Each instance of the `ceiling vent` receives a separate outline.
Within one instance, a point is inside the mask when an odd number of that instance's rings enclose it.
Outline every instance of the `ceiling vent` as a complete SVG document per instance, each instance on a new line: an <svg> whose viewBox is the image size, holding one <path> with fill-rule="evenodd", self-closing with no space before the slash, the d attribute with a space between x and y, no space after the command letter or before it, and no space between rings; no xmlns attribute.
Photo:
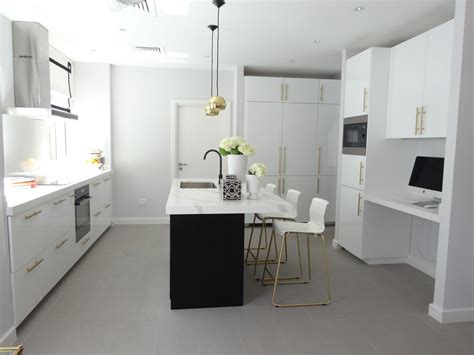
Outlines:
<svg viewBox="0 0 474 355"><path fill-rule="evenodd" d="M116 4L118 8L130 7L134 7L138 9L146 12L150 12L149 6L147 0L115 0L117 4Z"/></svg>
<svg viewBox="0 0 474 355"><path fill-rule="evenodd" d="M137 52L142 52L155 53L165 55L166 53L164 49L164 48L152 46L136 46L135 48Z"/></svg>

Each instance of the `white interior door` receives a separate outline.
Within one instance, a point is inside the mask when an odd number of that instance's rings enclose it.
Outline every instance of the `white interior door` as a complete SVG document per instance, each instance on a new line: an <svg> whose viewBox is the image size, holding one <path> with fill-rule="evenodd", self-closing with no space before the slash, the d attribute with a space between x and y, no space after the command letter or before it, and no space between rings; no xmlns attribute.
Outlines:
<svg viewBox="0 0 474 355"><path fill-rule="evenodd" d="M220 140L231 135L231 111L229 107L225 110L220 112L219 116L215 117L207 117L204 112L204 108L205 102L198 104L181 104L177 105L176 124L177 147L175 167L178 178L217 178L219 170L219 160L216 154L212 153L203 161L203 157L206 151L210 149L214 149L218 150L219 146ZM227 161L223 158L223 175L227 170Z"/></svg>

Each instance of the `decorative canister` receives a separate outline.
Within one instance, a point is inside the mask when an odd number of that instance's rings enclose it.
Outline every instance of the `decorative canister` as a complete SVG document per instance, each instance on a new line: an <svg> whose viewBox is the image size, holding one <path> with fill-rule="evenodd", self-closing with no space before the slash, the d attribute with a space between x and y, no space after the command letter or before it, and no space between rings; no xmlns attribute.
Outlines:
<svg viewBox="0 0 474 355"><path fill-rule="evenodd" d="M221 193L221 198L224 200L241 200L241 180L235 175L226 175L223 179L220 187Z"/></svg>

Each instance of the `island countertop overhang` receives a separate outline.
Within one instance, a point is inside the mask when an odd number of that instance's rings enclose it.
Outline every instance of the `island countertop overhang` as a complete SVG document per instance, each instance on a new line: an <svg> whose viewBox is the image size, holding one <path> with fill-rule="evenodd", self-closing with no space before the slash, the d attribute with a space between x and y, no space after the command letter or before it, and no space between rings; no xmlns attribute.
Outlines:
<svg viewBox="0 0 474 355"><path fill-rule="evenodd" d="M236 201L224 201L220 198L219 193L217 188L211 189L184 189L180 188L180 182L214 182L217 186L218 182L217 179L200 179L194 178L192 179L174 179L172 182L169 195L166 206L166 215L173 215L200 214L237 214L258 213L269 214L276 213L278 214L290 212L293 208L291 204L278 196L263 189L260 190L258 199L250 200L244 197L240 200Z"/></svg>

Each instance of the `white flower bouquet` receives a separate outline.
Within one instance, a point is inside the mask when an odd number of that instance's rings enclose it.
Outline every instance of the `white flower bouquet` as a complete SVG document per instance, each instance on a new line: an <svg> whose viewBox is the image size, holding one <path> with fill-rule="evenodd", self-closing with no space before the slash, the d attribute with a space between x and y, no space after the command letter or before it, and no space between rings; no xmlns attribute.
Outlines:
<svg viewBox="0 0 474 355"><path fill-rule="evenodd" d="M239 155L250 156L255 154L255 150L254 147L247 143L242 137L235 136L233 137L224 138L219 145L219 150L222 156L233 155Z"/></svg>
<svg viewBox="0 0 474 355"><path fill-rule="evenodd" d="M267 172L267 168L265 164L261 163L255 163L250 166L248 171L250 175L254 175L260 178L260 177L265 176Z"/></svg>

